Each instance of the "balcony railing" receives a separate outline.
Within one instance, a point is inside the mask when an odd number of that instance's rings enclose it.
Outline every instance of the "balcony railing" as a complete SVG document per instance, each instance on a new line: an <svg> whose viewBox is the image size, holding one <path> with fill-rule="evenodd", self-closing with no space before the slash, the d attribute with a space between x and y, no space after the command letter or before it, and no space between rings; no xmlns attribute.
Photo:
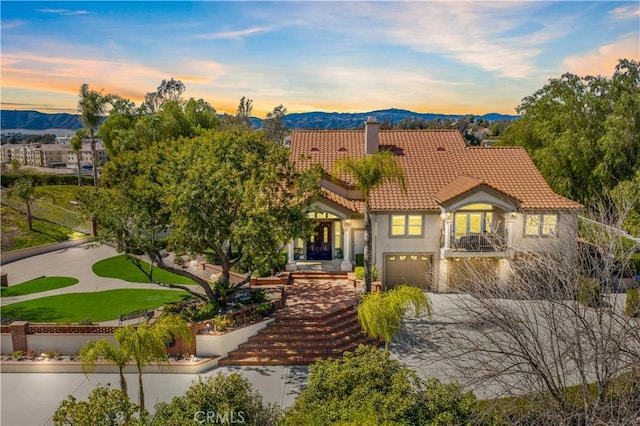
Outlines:
<svg viewBox="0 0 640 426"><path fill-rule="evenodd" d="M456 251L479 252L499 252L506 251L507 247L505 238L501 235L494 233L487 233L483 234L451 235L451 249Z"/></svg>

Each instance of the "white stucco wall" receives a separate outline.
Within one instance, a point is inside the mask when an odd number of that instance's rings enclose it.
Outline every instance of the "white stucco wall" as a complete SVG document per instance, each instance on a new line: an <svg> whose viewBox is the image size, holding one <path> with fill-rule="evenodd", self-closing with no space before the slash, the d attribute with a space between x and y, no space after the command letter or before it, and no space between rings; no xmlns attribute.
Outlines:
<svg viewBox="0 0 640 426"><path fill-rule="evenodd" d="M259 330L264 328L276 319L271 319L254 324L223 334L204 334L196 336L196 345L197 351L196 355L200 357L208 357L215 356L226 357L230 351L237 349L240 344L246 342L249 337L256 335Z"/></svg>
<svg viewBox="0 0 640 426"><path fill-rule="evenodd" d="M442 232L442 220L437 212L423 212L423 235L419 237L391 237L390 224L391 213L379 213L372 215L373 241L373 255L374 263L378 265L381 277L384 277L384 261L386 254L403 253L426 253L433 256L433 280L434 290L438 287L439 264L440 240ZM415 212L394 212L391 214L420 214Z"/></svg>
<svg viewBox="0 0 640 426"><path fill-rule="evenodd" d="M575 240L577 229L577 212L557 212L558 218L557 235L548 237L525 236L525 216L528 212L515 214L513 226L513 248L515 252L521 251L524 252L546 252L557 249L558 245L562 245ZM552 212L541 212L544 213L554 213Z"/></svg>
<svg viewBox="0 0 640 426"><path fill-rule="evenodd" d="M13 353L13 348L11 334L5 333L7 334L1 334L0 337L0 353L5 354L9 354Z"/></svg>
<svg viewBox="0 0 640 426"><path fill-rule="evenodd" d="M37 353L49 352L54 350L64 355L73 354L78 354L83 346L90 341L94 341L106 338L113 343L116 343L112 334L27 334L27 347Z"/></svg>

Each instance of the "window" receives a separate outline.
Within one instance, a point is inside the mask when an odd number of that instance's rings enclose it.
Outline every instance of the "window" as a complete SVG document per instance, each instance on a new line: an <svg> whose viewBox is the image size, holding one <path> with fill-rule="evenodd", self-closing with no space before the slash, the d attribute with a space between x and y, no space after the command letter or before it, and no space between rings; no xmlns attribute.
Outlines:
<svg viewBox="0 0 640 426"><path fill-rule="evenodd" d="M528 214L525 218L525 236L554 236L557 232L557 225L558 217L554 214Z"/></svg>
<svg viewBox="0 0 640 426"><path fill-rule="evenodd" d="M471 213L461 212L457 212L455 215L455 220L454 224L455 230L455 235L456 239L466 235L478 235L484 233L488 233L492 232L493 212L475 212Z"/></svg>
<svg viewBox="0 0 640 426"><path fill-rule="evenodd" d="M422 222L423 218L422 215L391 215L391 236L411 236L413 237L422 235Z"/></svg>

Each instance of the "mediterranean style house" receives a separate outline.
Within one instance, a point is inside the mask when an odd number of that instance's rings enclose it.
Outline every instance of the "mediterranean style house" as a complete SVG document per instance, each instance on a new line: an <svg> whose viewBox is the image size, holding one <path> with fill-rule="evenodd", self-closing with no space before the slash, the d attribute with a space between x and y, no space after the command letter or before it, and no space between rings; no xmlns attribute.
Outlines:
<svg viewBox="0 0 640 426"><path fill-rule="evenodd" d="M329 175L336 160L347 157L357 158L383 150L393 151L405 173L407 188L405 193L396 185L386 184L373 192L370 198L372 226L372 258L379 271L380 280L387 289L403 282L435 291L447 291L463 285L469 267L508 278L508 262L502 261L524 253L541 253L550 250L568 239L576 239L577 215L582 206L553 192L522 147L467 147L459 131L447 130L380 131L375 117L368 117L364 130L313 130L295 131L291 136L290 158L300 170L317 163L328 173L321 182L322 196L309 214L316 224L314 233L309 239L293 241L288 245L288 270L311 269L351 271L359 254L364 253L364 199L349 179L337 180Z"/></svg>

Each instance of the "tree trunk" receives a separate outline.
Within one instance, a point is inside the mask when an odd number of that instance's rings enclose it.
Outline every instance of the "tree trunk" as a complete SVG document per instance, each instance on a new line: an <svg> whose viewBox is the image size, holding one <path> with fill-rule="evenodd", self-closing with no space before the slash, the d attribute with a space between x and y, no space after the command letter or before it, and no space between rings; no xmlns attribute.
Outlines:
<svg viewBox="0 0 640 426"><path fill-rule="evenodd" d="M161 257L154 259L157 267L166 271L174 273L178 275L190 278L198 284L206 292L206 298L210 301L216 300L215 294L211 288L208 281L194 274L189 273L181 268L174 268L164 263L163 262ZM204 297L190 290L187 286L183 286L174 284L163 284L157 283L157 284L168 287L181 289L197 297L202 298ZM152 261L151 253L147 253Z"/></svg>
<svg viewBox="0 0 640 426"><path fill-rule="evenodd" d="M32 223L32 216L30 207L30 203L26 203L27 212L28 220L28 228L31 232L33 230Z"/></svg>
<svg viewBox="0 0 640 426"><path fill-rule="evenodd" d="M372 233L371 218L369 212L368 206L366 206L364 214L365 223L364 242L364 268L365 272L364 277L365 293L369 293L371 290L372 278L371 274L372 268Z"/></svg>
<svg viewBox="0 0 640 426"><path fill-rule="evenodd" d="M82 186L81 168L80 159L80 151L79 151L76 153L77 157L77 164L78 182L78 186Z"/></svg>
<svg viewBox="0 0 640 426"><path fill-rule="evenodd" d="M124 366L119 366L120 388L124 395L128 398L128 393L127 384L123 371Z"/></svg>
<svg viewBox="0 0 640 426"><path fill-rule="evenodd" d="M98 180L97 161L96 144L95 140L94 129L90 128L91 143L92 157L93 172L94 182L94 186L97 190L98 184Z"/></svg>
<svg viewBox="0 0 640 426"><path fill-rule="evenodd" d="M142 366L138 364L138 373L139 395L139 401L140 411L141 413L145 411L144 394L143 387L142 370Z"/></svg>

